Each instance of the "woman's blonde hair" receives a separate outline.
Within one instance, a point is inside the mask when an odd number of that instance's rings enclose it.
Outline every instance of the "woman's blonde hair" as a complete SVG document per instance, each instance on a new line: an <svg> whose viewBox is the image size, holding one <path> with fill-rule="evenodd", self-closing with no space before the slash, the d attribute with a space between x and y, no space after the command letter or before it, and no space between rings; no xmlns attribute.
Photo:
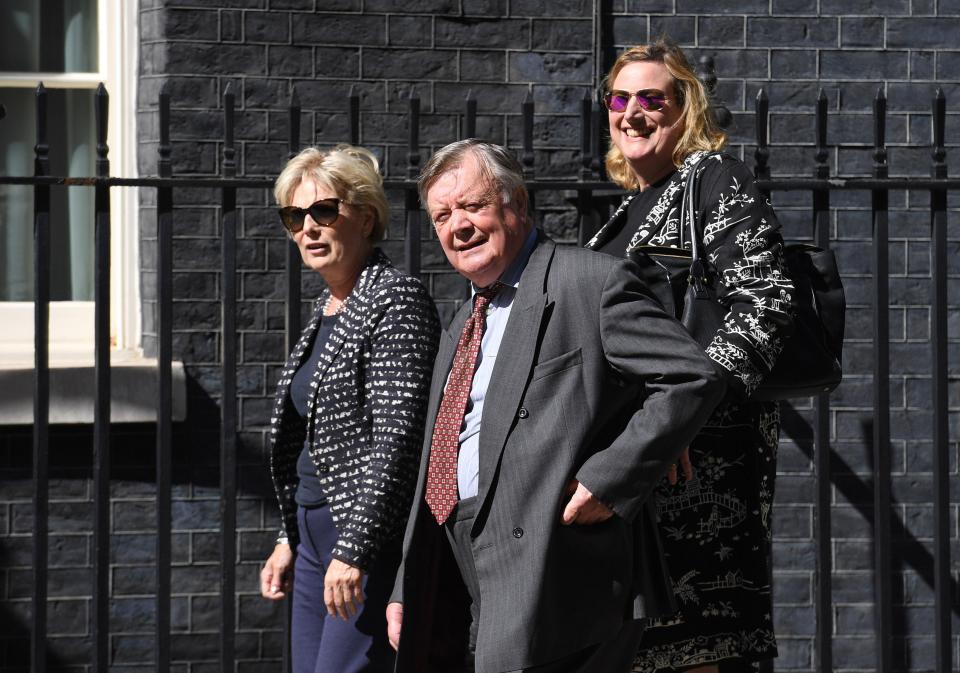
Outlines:
<svg viewBox="0 0 960 673"><path fill-rule="evenodd" d="M314 147L305 149L288 161L275 183L274 198L281 207L289 206L295 191L305 179L311 179L332 190L347 203L362 207L369 207L374 217L374 223L370 239L376 242L384 238L389 221L389 206L383 187L383 179L379 172L379 163L374 155L367 149L345 144L339 144L327 151Z"/></svg>
<svg viewBox="0 0 960 673"><path fill-rule="evenodd" d="M632 47L620 54L604 80L604 91L608 91L623 68L632 63L648 61L662 63L673 77L674 101L681 109L683 131L672 154L674 164L679 167L687 155L697 150L718 151L726 145L727 137L717 124L707 93L680 47L666 39L662 38L650 44ZM633 170L618 148L611 143L605 161L607 173L611 180L626 189L638 189L640 184Z"/></svg>

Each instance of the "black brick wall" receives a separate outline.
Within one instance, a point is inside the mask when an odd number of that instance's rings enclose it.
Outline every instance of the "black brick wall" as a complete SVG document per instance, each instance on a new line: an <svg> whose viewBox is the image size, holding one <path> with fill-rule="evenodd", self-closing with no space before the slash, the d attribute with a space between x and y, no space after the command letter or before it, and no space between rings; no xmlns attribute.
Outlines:
<svg viewBox="0 0 960 673"><path fill-rule="evenodd" d="M752 162L755 143L753 102L761 86L770 97L770 164L775 176L811 175L814 155L812 110L821 87L830 100L829 159L832 174L869 175L873 161L871 105L879 86L888 95L887 137L891 175L929 175L930 101L935 83L943 87L953 111L958 109L960 3L955 0L742 0L736 3L688 0L141 0L138 125L140 174L156 174L157 94L165 83L171 92L174 173L208 175L221 170L222 96L229 82L237 96L237 164L239 175L274 176L287 153L287 103L294 87L302 103L302 142L326 144L348 140L346 97L354 87L361 104L360 140L383 159L389 178L407 176L407 100L413 91L422 100L421 157L461 134L464 96L471 91L478 104L478 134L518 149L521 141L520 103L530 91L535 102L535 175L573 177L579 172L579 104L620 48L668 33L693 55L715 58L719 97L733 113L732 150ZM204 672L216 669L218 618L218 457L220 248L217 191L193 189L175 193L174 349L189 371L189 420L177 429L174 499L173 646L177 671ZM899 669L933 670L930 364L930 268L928 194L902 191L890 193L891 411L895 529L895 650ZM265 189L240 192L238 381L241 430L237 557L240 670L276 670L280 655L279 610L256 596L256 573L270 547L277 516L267 476L265 441L271 394L283 359L284 257L286 244ZM873 669L871 418L871 224L868 193L834 192L834 235L849 301L844 384L834 394L831 427L834 462L834 653L838 671ZM115 430L111 628L115 670L150 670L153 644L153 429L141 426ZM775 596L781 672L814 669L814 496L807 405L786 406L775 514ZM90 428L56 429L51 510L51 660L53 667L80 671L90 659ZM0 638L0 671L25 668L30 578L29 434L23 430L0 438L4 483L0 506L0 612L10 636ZM145 349L154 350L155 196L144 188L142 193L141 256ZM446 317L464 290L427 231L423 243L423 276ZM576 242L576 215L566 192L538 194L540 221L560 241ZM789 238L809 237L810 196L782 191L773 197ZM402 262L402 193L391 193L395 211L386 248L397 263ZM948 161L954 174L959 167L960 114L947 118ZM954 413L950 464L954 503L960 500ZM960 404L960 357L951 357L951 405ZM957 504L951 514L954 580L958 571ZM317 276L303 275L304 308L320 287ZM955 247L958 198L951 195L951 247ZM956 263L949 279L951 298L958 291ZM951 335L960 314L951 303ZM960 624L954 615L954 662Z"/></svg>

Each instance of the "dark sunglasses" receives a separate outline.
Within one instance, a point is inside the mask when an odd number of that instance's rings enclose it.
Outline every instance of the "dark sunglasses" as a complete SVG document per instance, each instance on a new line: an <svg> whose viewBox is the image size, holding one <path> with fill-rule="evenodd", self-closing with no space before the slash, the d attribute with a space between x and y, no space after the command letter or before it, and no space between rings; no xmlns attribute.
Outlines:
<svg viewBox="0 0 960 673"><path fill-rule="evenodd" d="M615 112L622 112L626 110L631 97L635 97L641 108L647 111L657 111L662 109L667 99L665 95L662 91L654 89L644 89L632 93L620 90L614 90L606 92L603 97L603 101L608 110Z"/></svg>
<svg viewBox="0 0 960 673"><path fill-rule="evenodd" d="M308 213L318 225L328 226L334 223L339 216L339 203L346 203L343 199L335 198L327 198L315 202L305 209L292 206L283 207L278 210L283 225L292 235L303 229L305 218Z"/></svg>

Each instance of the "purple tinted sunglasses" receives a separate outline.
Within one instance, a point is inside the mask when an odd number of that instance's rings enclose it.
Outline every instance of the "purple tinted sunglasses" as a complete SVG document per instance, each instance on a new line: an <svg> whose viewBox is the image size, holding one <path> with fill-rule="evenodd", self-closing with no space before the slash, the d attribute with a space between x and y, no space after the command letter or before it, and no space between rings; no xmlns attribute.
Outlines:
<svg viewBox="0 0 960 673"><path fill-rule="evenodd" d="M620 90L614 90L606 92L603 97L603 101L608 110L615 112L622 112L626 110L631 97L635 97L640 107L646 111L657 111L662 109L667 99L665 95L662 91L654 89L644 89L632 93Z"/></svg>

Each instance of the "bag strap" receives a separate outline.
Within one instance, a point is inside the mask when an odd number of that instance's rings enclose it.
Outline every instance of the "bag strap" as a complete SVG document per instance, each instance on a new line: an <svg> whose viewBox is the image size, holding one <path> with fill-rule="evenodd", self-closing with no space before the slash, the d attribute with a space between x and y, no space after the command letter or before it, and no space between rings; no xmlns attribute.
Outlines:
<svg viewBox="0 0 960 673"><path fill-rule="evenodd" d="M681 249L684 242L683 238L685 230L691 241L691 262L688 283L693 286L698 298L704 298L708 296L707 286L708 282L705 255L696 225L696 190L697 184L696 177L697 169L701 163L716 153L707 153L696 161L691 167L685 181L684 192L679 230Z"/></svg>

